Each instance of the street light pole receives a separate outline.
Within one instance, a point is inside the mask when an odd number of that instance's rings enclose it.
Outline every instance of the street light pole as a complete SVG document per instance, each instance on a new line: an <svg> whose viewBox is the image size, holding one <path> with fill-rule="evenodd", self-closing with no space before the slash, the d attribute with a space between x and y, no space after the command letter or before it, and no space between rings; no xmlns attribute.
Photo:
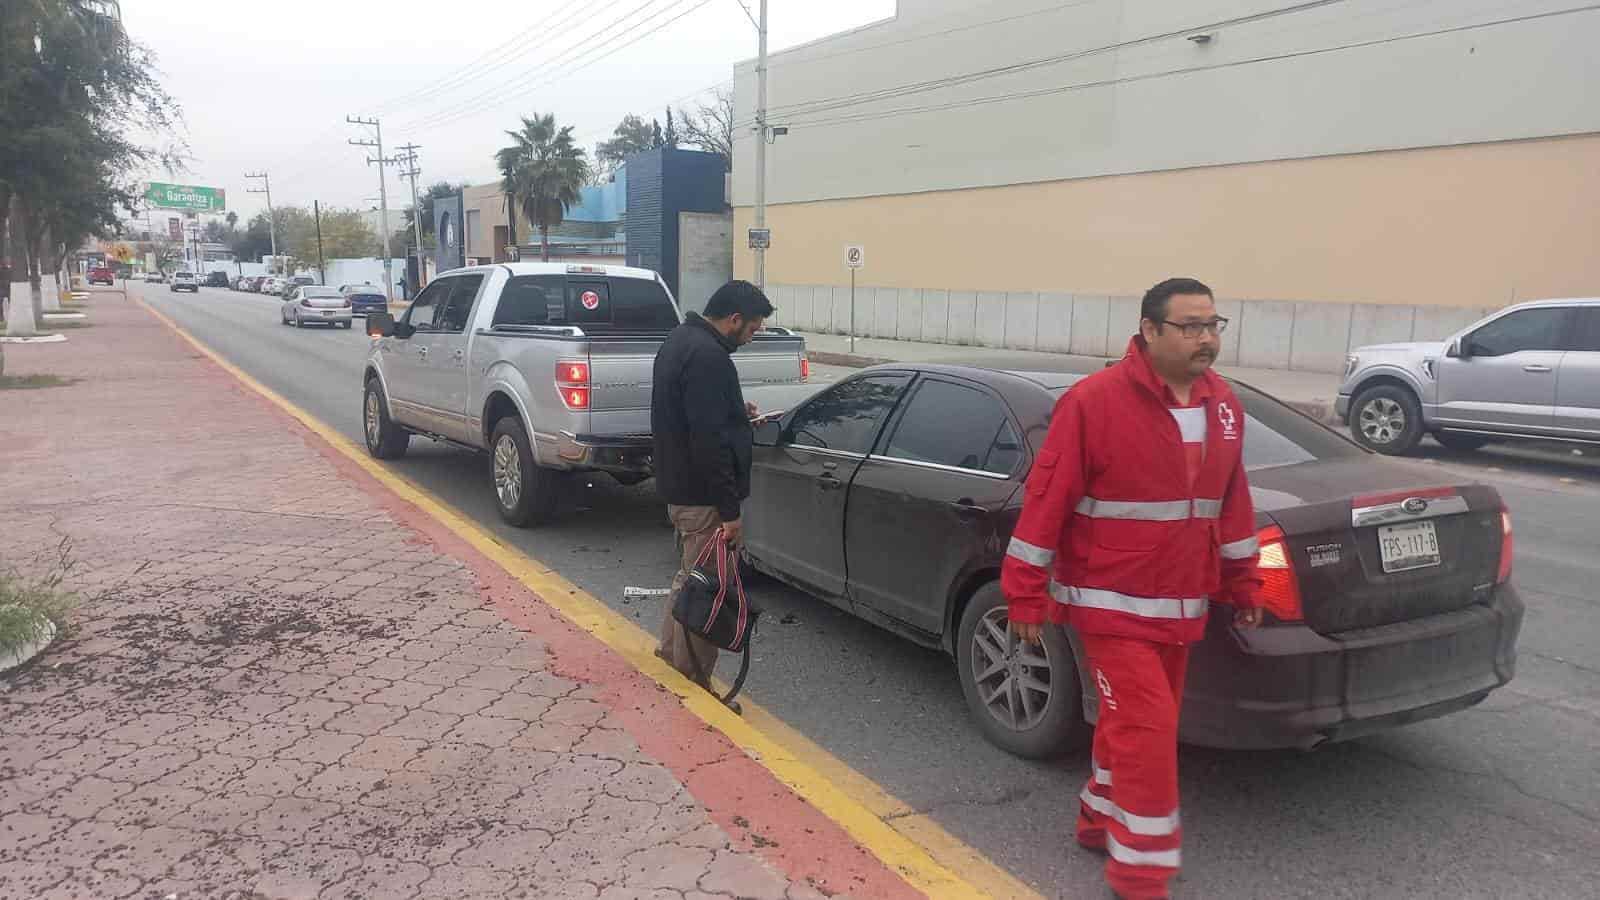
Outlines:
<svg viewBox="0 0 1600 900"><path fill-rule="evenodd" d="M406 152L401 158L407 162L408 167L406 171L400 174L410 180L413 203L413 219L417 266L417 275L414 287L419 291L426 283L425 263L423 253L422 233L420 227L421 213L417 190L417 179L421 174L417 164L416 150L420 149L420 145L408 144L398 148Z"/></svg>
<svg viewBox="0 0 1600 900"><path fill-rule="evenodd" d="M264 185L262 189L247 188L248 193L261 193L265 194L269 216L269 233L273 262L273 266L277 266L277 248L275 230L275 213L273 209L270 193L270 181L268 172L264 171L259 173L246 173L244 177L248 179L260 179ZM269 273L273 267L269 266Z"/></svg>
<svg viewBox="0 0 1600 900"><path fill-rule="evenodd" d="M375 130L375 141L349 140L351 145L377 148L377 158L367 157L369 166L375 163L379 166L380 180L380 221L382 233L381 239L383 262L385 277L385 294L388 301L393 301L392 287L393 283L392 266L389 248L390 232L388 228L388 216L385 166L393 164L398 160L384 158L380 120L347 116L347 123L372 126Z"/></svg>
<svg viewBox="0 0 1600 900"><path fill-rule="evenodd" d="M768 103L767 90L768 68L767 52L768 38L768 0L760 0L758 30L758 60L757 64L758 86L756 121L756 189L754 223L755 229L766 229L766 189L767 171L766 162L768 138L767 107ZM755 249L755 275L757 287L764 291L766 270L765 263L766 241L762 240Z"/></svg>

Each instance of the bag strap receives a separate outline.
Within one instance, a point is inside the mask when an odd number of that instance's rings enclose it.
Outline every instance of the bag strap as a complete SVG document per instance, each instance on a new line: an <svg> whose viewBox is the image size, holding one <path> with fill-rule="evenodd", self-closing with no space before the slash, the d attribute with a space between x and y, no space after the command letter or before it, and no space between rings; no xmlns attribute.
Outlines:
<svg viewBox="0 0 1600 900"><path fill-rule="evenodd" d="M752 655L752 647L755 625L753 621L743 647L740 668L728 692L717 699L725 705L729 704L741 691L748 677ZM698 656L691 645L688 653L697 683L709 684L709 680L706 676Z"/></svg>

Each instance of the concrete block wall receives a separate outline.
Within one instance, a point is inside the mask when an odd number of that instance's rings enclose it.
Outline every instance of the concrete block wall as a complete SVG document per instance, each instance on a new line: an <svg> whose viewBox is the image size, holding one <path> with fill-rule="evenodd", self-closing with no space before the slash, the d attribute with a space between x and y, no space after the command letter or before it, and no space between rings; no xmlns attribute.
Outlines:
<svg viewBox="0 0 1600 900"><path fill-rule="evenodd" d="M857 336L969 346L1048 351L1109 358L1120 356L1139 321L1139 297L1053 292L982 292L924 288L856 286L856 332ZM1230 319L1219 361L1224 365L1339 373L1349 350L1376 343L1441 340L1493 312L1494 308L1377 305L1280 300L1238 300L1218 298L1218 312ZM799 330L849 334L850 287L773 285L769 287L783 325Z"/></svg>

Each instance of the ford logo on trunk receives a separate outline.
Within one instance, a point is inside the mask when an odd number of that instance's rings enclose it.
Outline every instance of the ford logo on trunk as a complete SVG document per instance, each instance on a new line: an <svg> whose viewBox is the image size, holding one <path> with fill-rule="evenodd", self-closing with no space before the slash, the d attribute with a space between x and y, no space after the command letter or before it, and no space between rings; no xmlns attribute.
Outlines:
<svg viewBox="0 0 1600 900"><path fill-rule="evenodd" d="M1413 497L1402 501L1401 508L1406 512L1413 515L1417 515L1425 512L1428 508L1429 504L1426 499L1418 497Z"/></svg>

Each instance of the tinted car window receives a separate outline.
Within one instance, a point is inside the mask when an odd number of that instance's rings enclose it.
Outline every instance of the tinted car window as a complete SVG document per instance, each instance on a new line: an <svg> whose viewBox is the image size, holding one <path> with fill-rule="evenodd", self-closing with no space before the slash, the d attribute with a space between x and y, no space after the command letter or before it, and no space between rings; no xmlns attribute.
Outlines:
<svg viewBox="0 0 1600 900"><path fill-rule="evenodd" d="M448 298L455 278L435 280L413 302L406 314L405 321L416 329L430 331L434 329L434 320L439 308Z"/></svg>
<svg viewBox="0 0 1600 900"><path fill-rule="evenodd" d="M796 413L785 431L785 443L862 454L869 452L877 426L890 411L910 377L896 374L861 378L841 384L827 390L809 402Z"/></svg>
<svg viewBox="0 0 1600 900"><path fill-rule="evenodd" d="M437 330L444 332L458 333L464 331L467 325L473 303L485 276L481 274L466 275L451 279L452 289L448 300L445 304L443 313L436 316L435 322Z"/></svg>
<svg viewBox="0 0 1600 900"><path fill-rule="evenodd" d="M670 330L679 323L676 311L666 290L657 281L635 278L611 278L609 282L612 307L612 325L620 330L640 331Z"/></svg>
<svg viewBox="0 0 1600 900"><path fill-rule="evenodd" d="M1006 415L998 401L977 388L940 380L924 380L915 390L889 442L885 455L896 458L983 471Z"/></svg>
<svg viewBox="0 0 1600 900"><path fill-rule="evenodd" d="M1573 311L1577 317L1572 342L1568 349L1579 351L1600 352L1600 306L1595 307L1580 307Z"/></svg>
<svg viewBox="0 0 1600 900"><path fill-rule="evenodd" d="M561 324L565 322L565 277L560 275L528 275L512 277L502 290L492 325L540 325Z"/></svg>
<svg viewBox="0 0 1600 900"><path fill-rule="evenodd" d="M339 298L343 295L336 289L324 287L305 287L301 289L302 297L331 298Z"/></svg>
<svg viewBox="0 0 1600 900"><path fill-rule="evenodd" d="M1502 317L1480 328L1468 337L1472 356L1498 356L1523 351L1559 349L1567 310L1560 308L1541 308L1518 311Z"/></svg>
<svg viewBox="0 0 1600 900"><path fill-rule="evenodd" d="M1009 475L1014 473L1023 459L1022 443L1010 421L1006 420L1002 422L998 433L990 449L989 454L984 466L984 470L996 474Z"/></svg>

